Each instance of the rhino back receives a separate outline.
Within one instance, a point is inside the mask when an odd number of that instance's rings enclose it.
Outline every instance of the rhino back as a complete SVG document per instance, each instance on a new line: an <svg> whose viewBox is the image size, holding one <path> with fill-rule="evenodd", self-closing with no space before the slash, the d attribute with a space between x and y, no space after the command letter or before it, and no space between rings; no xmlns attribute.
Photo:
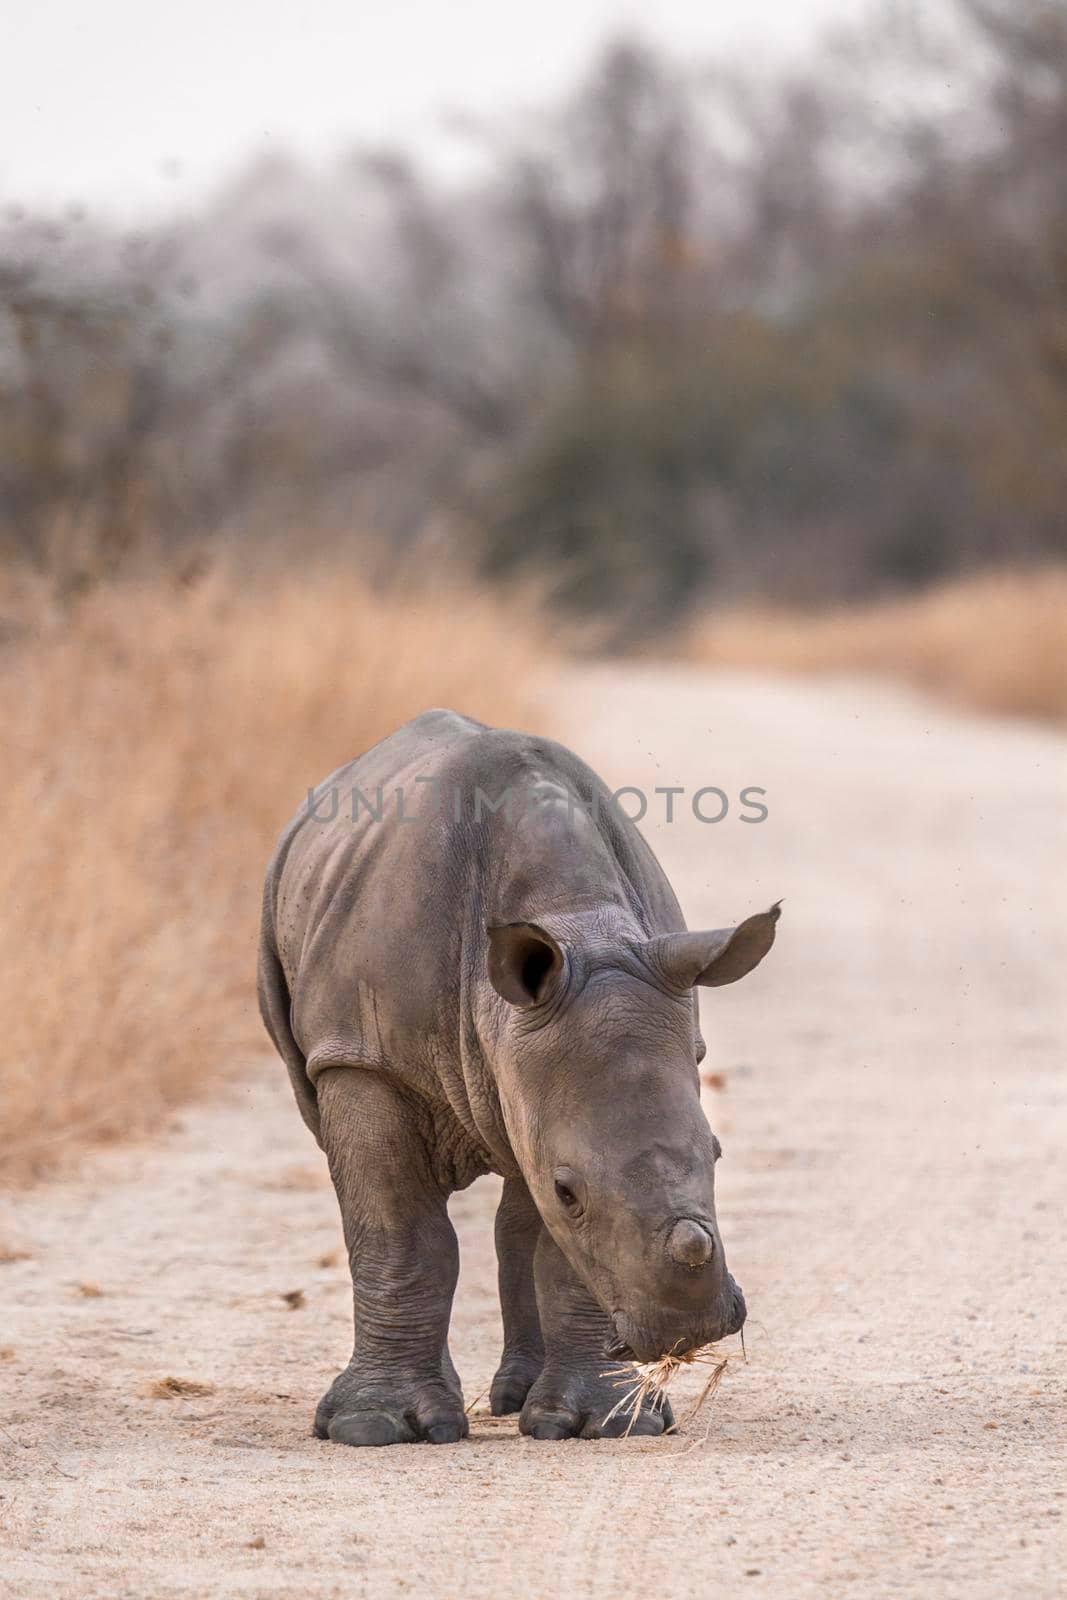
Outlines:
<svg viewBox="0 0 1067 1600"><path fill-rule="evenodd" d="M436 710L421 715L318 785L314 810L305 804L283 835L268 873L266 923L292 999L292 1028L313 1077L323 1066L356 1062L403 1067L419 1079L439 1073L442 1055L456 1056L463 1024L463 995L483 961L486 923L526 920L595 903L610 907L647 935L684 927L674 894L636 827L610 805L610 793L597 775L565 747L536 736L493 729L453 712ZM534 788L548 797L531 821L521 799ZM491 807L506 790L521 798L515 814ZM596 821L564 797L588 804L597 796Z"/></svg>

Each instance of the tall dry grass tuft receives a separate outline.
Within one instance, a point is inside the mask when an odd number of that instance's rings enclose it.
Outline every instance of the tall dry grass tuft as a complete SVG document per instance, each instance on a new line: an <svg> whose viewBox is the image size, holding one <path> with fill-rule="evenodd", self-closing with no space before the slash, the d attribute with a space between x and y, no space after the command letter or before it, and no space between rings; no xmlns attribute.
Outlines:
<svg viewBox="0 0 1067 1600"><path fill-rule="evenodd" d="M190 589L157 579L99 588L62 613L33 608L33 627L19 636L9 624L0 653L0 687L6 714L0 740L0 1014L0 1177L17 1182L45 1172L76 1144L149 1131L175 1106L267 1048L254 1003L254 963L262 874L274 838L312 783L428 705L446 703L488 720L521 726L537 722L535 692L544 675L544 651L525 626L489 601L461 592L379 594L355 579L326 573L249 585L216 573Z"/></svg>
<svg viewBox="0 0 1067 1600"><path fill-rule="evenodd" d="M951 582L918 596L815 615L769 610L732 613L706 618L692 631L684 646L686 657L707 664L802 672L860 672L903 677L931 692L978 709L1050 719L1067 717L1067 568L1057 567L1028 572L1003 571Z"/></svg>

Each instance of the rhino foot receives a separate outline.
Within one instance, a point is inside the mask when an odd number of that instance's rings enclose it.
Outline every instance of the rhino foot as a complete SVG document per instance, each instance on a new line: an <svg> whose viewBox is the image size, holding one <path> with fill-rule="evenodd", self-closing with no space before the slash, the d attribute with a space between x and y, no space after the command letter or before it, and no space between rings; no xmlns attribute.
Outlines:
<svg viewBox="0 0 1067 1600"><path fill-rule="evenodd" d="M499 1416L520 1412L532 1387L542 1370L542 1361L523 1357L506 1357L501 1363L493 1379L490 1391L490 1406L492 1415Z"/></svg>
<svg viewBox="0 0 1067 1600"><path fill-rule="evenodd" d="M531 1438L543 1440L559 1440L577 1437L591 1439L660 1435L675 1424L669 1402L664 1401L662 1409L645 1404L631 1423L632 1406L628 1405L611 1414L630 1385L624 1383L620 1388L617 1376L567 1371L553 1371L547 1367L531 1388L520 1415L520 1431Z"/></svg>
<svg viewBox="0 0 1067 1600"><path fill-rule="evenodd" d="M316 1437L354 1446L376 1446L423 1441L436 1444L455 1443L469 1434L469 1426L461 1400L446 1382L418 1377L388 1381L365 1375L351 1366L337 1378L317 1408L314 1424Z"/></svg>

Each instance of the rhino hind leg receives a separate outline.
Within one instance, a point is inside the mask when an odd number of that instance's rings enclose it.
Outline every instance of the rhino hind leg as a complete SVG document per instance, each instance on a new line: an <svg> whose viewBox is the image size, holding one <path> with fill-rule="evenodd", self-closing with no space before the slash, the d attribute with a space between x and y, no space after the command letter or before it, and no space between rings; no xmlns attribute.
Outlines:
<svg viewBox="0 0 1067 1600"><path fill-rule="evenodd" d="M530 1389L520 1415L520 1431L534 1439L557 1440L573 1437L592 1439L630 1435L660 1435L675 1423L668 1401L658 1410L646 1404L633 1418L628 1407L616 1408L633 1384L620 1363L606 1355L606 1347L615 1335L609 1319L568 1263L546 1229L542 1231L535 1256L535 1277L546 1350L544 1368Z"/></svg>
<svg viewBox="0 0 1067 1600"><path fill-rule="evenodd" d="M412 1442L453 1443L469 1433L460 1384L448 1351L447 1334L458 1267L458 1245L447 1212L447 1191L440 1185L417 1107L379 1072L350 1067L323 1072L317 1085L323 1144L340 1205L353 1282L355 1336L352 1358L319 1404L314 1425L317 1436L350 1445L380 1445Z"/></svg>
<svg viewBox="0 0 1067 1600"><path fill-rule="evenodd" d="M495 1225L499 1291L504 1332L504 1350L490 1389L491 1414L499 1416L521 1411L528 1393L544 1366L544 1343L537 1303L534 1276L534 1258L543 1223L524 1181L516 1176L505 1179Z"/></svg>

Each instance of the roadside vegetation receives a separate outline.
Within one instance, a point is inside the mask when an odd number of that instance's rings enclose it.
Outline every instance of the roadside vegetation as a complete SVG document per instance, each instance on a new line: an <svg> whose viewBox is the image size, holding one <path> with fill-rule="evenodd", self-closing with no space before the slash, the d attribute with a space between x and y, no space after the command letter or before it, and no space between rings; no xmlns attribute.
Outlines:
<svg viewBox="0 0 1067 1600"><path fill-rule="evenodd" d="M1067 560L1067 15L1060 0L933 0L922 6L871 2L799 61L681 60L633 38L610 45L558 102L467 126L469 176L457 189L396 151L358 150L317 167L276 157L255 164L186 215L126 233L79 211L48 217L0 207L0 551L59 567L70 589L130 566L148 542L180 557L219 544L288 552L328 547L358 569L381 558L457 561L500 587L535 580L560 610L595 619L618 646L664 641L704 608L838 606L885 599L1003 564L1027 566Z"/></svg>
<svg viewBox="0 0 1067 1600"><path fill-rule="evenodd" d="M931 0L930 6L873 5L790 68L676 60L634 38L609 45L559 103L465 129L476 155L461 186L444 183L396 151L360 150L315 168L272 156L182 215L127 232L78 208L40 216L0 197L0 890L0 1177L23 1180L52 1168L77 1145L159 1128L173 1109L264 1049L251 987L261 874L275 834L313 781L427 705L444 702L510 725L542 725L561 638L575 648L776 670L890 673L971 706L1057 719L1067 712L1064 652L1067 575L1067 18L1050 0Z"/></svg>
<svg viewBox="0 0 1067 1600"><path fill-rule="evenodd" d="M1067 568L1056 567L1026 572L1006 570L958 580L915 595L864 605L811 612L766 608L712 614L696 623L688 635L682 654L704 665L804 673L865 674L904 680L933 695L978 710L1067 722Z"/></svg>
<svg viewBox="0 0 1067 1600"><path fill-rule="evenodd" d="M312 783L428 705L446 703L503 724L536 724L539 710L526 687L545 682L545 651L520 619L462 589L379 591L357 578L328 571L244 579L230 570L183 582L159 576L103 586L60 608L41 594L7 592L1 610L9 638L0 651L0 693L6 713L0 741L0 903L0 1009L4 1017L0 1070L0 1180L28 1180L52 1168L80 1145L154 1131L189 1095L204 1093L267 1049L254 998L255 953L263 871L275 838Z"/></svg>

